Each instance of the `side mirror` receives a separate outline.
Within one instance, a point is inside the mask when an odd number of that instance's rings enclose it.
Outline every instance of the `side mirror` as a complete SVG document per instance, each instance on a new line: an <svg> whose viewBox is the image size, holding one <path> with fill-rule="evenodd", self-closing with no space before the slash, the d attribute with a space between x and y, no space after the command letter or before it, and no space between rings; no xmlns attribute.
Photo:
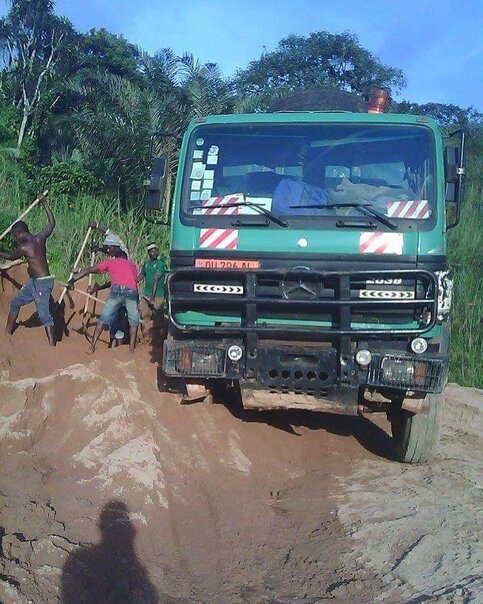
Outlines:
<svg viewBox="0 0 483 604"><path fill-rule="evenodd" d="M445 180L446 184L455 183L457 182L457 169L459 166L459 151L458 147L452 146L447 146L444 150L444 164Z"/></svg>
<svg viewBox="0 0 483 604"><path fill-rule="evenodd" d="M160 152L161 149L170 149L171 159L177 155L175 146L179 144L180 140L178 135L170 132L154 132L151 137L149 149L148 162L149 168L146 180L144 182L145 189L144 200L144 218L151 223L165 225L169 224L171 200L171 184L174 179L173 165L170 166L170 162L167 156Z"/></svg>
<svg viewBox="0 0 483 604"><path fill-rule="evenodd" d="M146 211L153 210L162 210L167 181L167 174L168 162L166 157L162 156L153 159L148 178L146 179L144 183L146 187L144 205Z"/></svg>
<svg viewBox="0 0 483 604"><path fill-rule="evenodd" d="M461 129L450 134L449 136L461 135L460 146L450 145L446 146L443 153L445 181L445 199L447 203L454 204L454 211L451 212L451 218L447 224L447 230L454 227L459 223L463 193L463 178L465 173L464 162L465 134Z"/></svg>

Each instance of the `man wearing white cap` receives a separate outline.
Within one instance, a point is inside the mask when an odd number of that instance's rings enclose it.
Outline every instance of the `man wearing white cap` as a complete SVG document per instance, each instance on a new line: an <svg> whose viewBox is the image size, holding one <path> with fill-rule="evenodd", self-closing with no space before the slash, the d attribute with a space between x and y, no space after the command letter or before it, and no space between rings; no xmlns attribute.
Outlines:
<svg viewBox="0 0 483 604"><path fill-rule="evenodd" d="M120 249L119 240L112 238L112 243L108 244L107 251L112 258L87 268L73 270L74 275L68 285L91 273L109 273L111 289L96 326L89 351L92 354L105 325L111 325L120 308L124 307L127 313L130 333L129 351L133 353L136 345L138 327L140 322L139 301L137 282L138 271L136 265L130 260L125 257L125 253Z"/></svg>
<svg viewBox="0 0 483 604"><path fill-rule="evenodd" d="M144 337L146 334L146 321L155 319L155 315L159 314L164 304L165 291L164 293L166 268L164 261L159 258L159 247L154 243L149 243L146 248L148 258L144 263L141 270L140 278L144 280L144 287L141 299L141 329Z"/></svg>
<svg viewBox="0 0 483 604"><path fill-rule="evenodd" d="M89 225L92 229L96 229L105 235L102 247L97 250L107 252L107 247L110 245L119 247L123 252L129 256L129 253L127 247L117 234L116 234L111 230L107 227L95 221L91 221Z"/></svg>

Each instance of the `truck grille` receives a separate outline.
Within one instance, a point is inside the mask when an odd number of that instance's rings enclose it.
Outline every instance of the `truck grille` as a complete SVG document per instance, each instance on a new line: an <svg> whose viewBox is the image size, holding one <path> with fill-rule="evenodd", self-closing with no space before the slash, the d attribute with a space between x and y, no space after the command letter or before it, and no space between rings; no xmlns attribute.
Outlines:
<svg viewBox="0 0 483 604"><path fill-rule="evenodd" d="M248 333L283 334L289 328L291 334L318 336L347 335L397 335L426 333L435 325L437 281L432 273L417 269L354 271L281 270L265 269L249 271L183 268L172 271L168 281L170 308L170 320L175 327L186 332L206 331L219 334ZM190 311L226 318L226 323L210 326L189 324L184 325L176 320L179 313Z"/></svg>

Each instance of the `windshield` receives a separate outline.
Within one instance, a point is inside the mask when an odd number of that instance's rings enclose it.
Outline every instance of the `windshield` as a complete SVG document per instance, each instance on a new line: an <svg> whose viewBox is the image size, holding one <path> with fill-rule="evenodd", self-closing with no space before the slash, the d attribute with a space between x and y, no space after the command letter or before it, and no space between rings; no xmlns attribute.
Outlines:
<svg viewBox="0 0 483 604"><path fill-rule="evenodd" d="M188 163L184 181L183 206L185 214L217 221L232 215L260 214L260 207L290 222L310 218L312 226L346 216L362 219L360 203L399 224L403 221L426 221L434 210L435 187L432 136L429 129L419 126L364 124L335 124L327 125L309 124L287 125L226 124L200 126L191 135L188 152Z"/></svg>

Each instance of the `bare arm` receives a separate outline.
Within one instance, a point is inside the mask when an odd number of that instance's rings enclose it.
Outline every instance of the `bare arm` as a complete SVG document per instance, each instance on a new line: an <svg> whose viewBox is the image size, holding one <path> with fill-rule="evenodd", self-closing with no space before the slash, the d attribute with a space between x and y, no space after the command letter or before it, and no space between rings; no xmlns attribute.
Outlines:
<svg viewBox="0 0 483 604"><path fill-rule="evenodd" d="M140 272L139 272L137 277L136 279L136 283L139 283L145 279L145 266L143 263L143 265Z"/></svg>
<svg viewBox="0 0 483 604"><path fill-rule="evenodd" d="M23 246L19 246L16 250L10 253L6 252L1 252L0 250L0 258L2 258L8 260L16 260L21 258L26 255L25 254L25 250L21 247Z"/></svg>
<svg viewBox="0 0 483 604"><path fill-rule="evenodd" d="M87 275L92 273L93 274L99 273L101 272L97 264L93 266L82 269L73 269L72 273L74 273L72 277L69 281L70 283L74 283Z"/></svg>
<svg viewBox="0 0 483 604"><path fill-rule="evenodd" d="M160 280L164 274L158 271L154 274L153 281L153 286L151 295L151 299L155 299L155 294Z"/></svg>
<svg viewBox="0 0 483 604"><path fill-rule="evenodd" d="M109 228L93 220L92 219L89 223L89 227L93 228L91 229L96 229L106 235L109 230Z"/></svg>
<svg viewBox="0 0 483 604"><path fill-rule="evenodd" d="M47 226L38 234L45 239L50 236L56 224L55 218L48 204L45 196L42 193L39 197L40 202L44 207L47 214L48 222Z"/></svg>

